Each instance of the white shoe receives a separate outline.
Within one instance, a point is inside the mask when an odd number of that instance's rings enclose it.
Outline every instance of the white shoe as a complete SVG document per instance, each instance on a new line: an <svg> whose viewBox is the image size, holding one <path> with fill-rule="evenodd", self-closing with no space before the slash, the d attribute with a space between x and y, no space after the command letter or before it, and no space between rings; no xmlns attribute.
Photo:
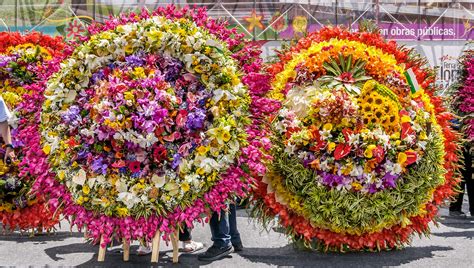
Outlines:
<svg viewBox="0 0 474 268"><path fill-rule="evenodd" d="M117 244L119 245L108 247L107 246L107 251L110 252L118 253L123 252L123 245L121 244Z"/></svg>
<svg viewBox="0 0 474 268"><path fill-rule="evenodd" d="M203 243L198 242L194 241L189 241L191 242L184 242L183 241L182 252L188 253L192 253L200 250L204 248L204 247Z"/></svg>
<svg viewBox="0 0 474 268"><path fill-rule="evenodd" d="M140 245L138 249L137 250L137 255L142 256L148 255L151 254L152 250L150 247L148 247Z"/></svg>

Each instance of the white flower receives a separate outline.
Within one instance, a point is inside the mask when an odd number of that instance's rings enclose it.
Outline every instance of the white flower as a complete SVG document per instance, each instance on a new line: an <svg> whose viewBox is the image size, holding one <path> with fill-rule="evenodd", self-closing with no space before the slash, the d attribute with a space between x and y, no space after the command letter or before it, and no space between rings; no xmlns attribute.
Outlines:
<svg viewBox="0 0 474 268"><path fill-rule="evenodd" d="M155 185L155 187L160 188L166 183L166 180L165 176L158 176L157 174L153 174L152 178L151 179L152 181Z"/></svg>
<svg viewBox="0 0 474 268"><path fill-rule="evenodd" d="M87 181L88 186L91 188L93 188L94 185L97 180L97 178L95 177L91 177L93 178L89 178Z"/></svg>
<svg viewBox="0 0 474 268"><path fill-rule="evenodd" d="M205 173L210 173L214 170L218 170L220 168L220 164L215 160L211 158L206 158L200 163L199 167L203 169Z"/></svg>
<svg viewBox="0 0 474 268"><path fill-rule="evenodd" d="M413 143L413 142L415 138L415 136L413 135L407 135L405 139L404 140L409 144Z"/></svg>
<svg viewBox="0 0 474 268"><path fill-rule="evenodd" d="M374 181L375 183L375 178L372 173L369 173L365 174L365 175L367 183L372 184Z"/></svg>
<svg viewBox="0 0 474 268"><path fill-rule="evenodd" d="M326 140L332 137L331 132L330 130L321 130L319 131L321 136L322 140Z"/></svg>
<svg viewBox="0 0 474 268"><path fill-rule="evenodd" d="M136 204L140 202L140 198L137 197L134 193L128 192L121 192L118 194L117 201L124 203L127 207L129 209L133 208Z"/></svg>
<svg viewBox="0 0 474 268"><path fill-rule="evenodd" d="M94 137L95 132L93 130L84 128L79 131L82 136L90 137Z"/></svg>
<svg viewBox="0 0 474 268"><path fill-rule="evenodd" d="M126 182L121 179L116 181L115 186L118 192L127 192L128 190L128 188Z"/></svg>
<svg viewBox="0 0 474 268"><path fill-rule="evenodd" d="M224 100L236 100L237 98L230 92L227 90L219 89L215 91L214 90L213 101L216 103L220 101L223 97L225 97Z"/></svg>
<svg viewBox="0 0 474 268"><path fill-rule="evenodd" d="M285 152L291 156L292 155L294 155L294 153L296 150L297 149L295 144L289 143L288 144L285 148Z"/></svg>
<svg viewBox="0 0 474 268"><path fill-rule="evenodd" d="M123 141L124 139L124 138L123 134L119 131L120 132L116 132L113 136L114 140L119 141Z"/></svg>
<svg viewBox="0 0 474 268"><path fill-rule="evenodd" d="M328 163L328 160L327 159L323 161L320 164L320 166L321 170L325 171L329 171L331 169Z"/></svg>
<svg viewBox="0 0 474 268"><path fill-rule="evenodd" d="M76 185L80 185L82 186L86 182L87 176L86 172L82 169L81 169L73 176L72 180Z"/></svg>
<svg viewBox="0 0 474 268"><path fill-rule="evenodd" d="M401 174L402 170L402 168L400 164L391 162L392 161L387 161L385 164L385 168L387 173L396 174Z"/></svg>
<svg viewBox="0 0 474 268"><path fill-rule="evenodd" d="M208 39L207 41L206 39L206 45L209 46L215 47L221 49L222 49L222 47L219 43L212 39Z"/></svg>
<svg viewBox="0 0 474 268"><path fill-rule="evenodd" d="M67 92L66 97L65 95L64 103L70 103L74 101L77 95L77 92L73 90L71 90Z"/></svg>
<svg viewBox="0 0 474 268"><path fill-rule="evenodd" d="M360 136L359 134L349 134L348 137L349 141L348 142L350 146L357 145L358 145Z"/></svg>
<svg viewBox="0 0 474 268"><path fill-rule="evenodd" d="M424 150L426 150L427 141L418 141L418 146ZM418 161L418 158L417 159Z"/></svg>
<svg viewBox="0 0 474 268"><path fill-rule="evenodd" d="M96 177L96 180L97 184L101 185L105 183L106 181L107 183L107 181L103 175L100 175Z"/></svg>
<svg viewBox="0 0 474 268"><path fill-rule="evenodd" d="M354 165L350 173L350 176L354 177L358 177L362 175L363 175L363 170L362 166Z"/></svg>

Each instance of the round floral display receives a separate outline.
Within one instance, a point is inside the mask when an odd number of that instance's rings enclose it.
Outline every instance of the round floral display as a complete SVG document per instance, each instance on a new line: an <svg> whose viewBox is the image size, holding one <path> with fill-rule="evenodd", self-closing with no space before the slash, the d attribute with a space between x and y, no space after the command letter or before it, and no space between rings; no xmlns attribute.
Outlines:
<svg viewBox="0 0 474 268"><path fill-rule="evenodd" d="M44 197L35 193L30 192L37 173L30 163L30 156L37 153L30 145L33 128L37 128L39 113L43 100L44 82L55 69L63 55L65 45L60 38L53 38L37 33L23 35L16 33L0 33L0 83L0 94L11 113L10 122L13 147L16 155L16 159L9 159L5 164L4 159L5 150L1 148L0 173L0 211L3 225L11 230L20 229L40 228L51 229L58 221L58 216L46 207Z"/></svg>
<svg viewBox="0 0 474 268"><path fill-rule="evenodd" d="M474 120L473 116L474 112L474 50L470 49L465 51L461 59L461 63L463 67L457 83L453 85L452 92L453 100L452 105L457 115L461 116L460 124L460 128L466 140L470 142L474 141Z"/></svg>
<svg viewBox="0 0 474 268"><path fill-rule="evenodd" d="M273 159L268 166L268 172L262 179L256 192L256 215L265 222L276 214L280 215L279 222L293 239L304 243L306 247L340 251L353 250L376 250L400 247L407 243L413 232L428 233L428 224L436 213L436 205L453 193L452 186L457 181L451 177L453 168L445 162L455 156L452 132L446 123L447 113L441 114L443 107L435 108L441 101L431 95L432 79L419 61L406 50L398 48L395 43L387 42L377 33L352 33L336 28L324 28L320 31L299 41L297 47L279 56L281 60L268 68L273 75L269 97L281 101L281 107L272 120L273 144L271 151ZM410 67L422 86L416 92L412 91L405 74Z"/></svg>
<svg viewBox="0 0 474 268"><path fill-rule="evenodd" d="M70 195L58 196L51 192L52 199L66 202L65 214L72 215L79 226L86 225L93 237L110 236L117 232L120 237L151 239L158 228L168 234L182 222L190 224L209 208L218 211L235 196L244 195L247 175L240 167L247 162L240 153L249 149L247 129L251 123L249 109L252 102L248 89L242 82L244 72L228 47L234 48L237 42L231 38L236 33L207 18L202 10L176 10L172 7L149 13L124 15L104 26L93 26L89 31L94 34L75 50L71 57L62 63L62 69L49 81L42 116L42 129L43 149L58 180ZM52 183L44 178L40 183Z"/></svg>

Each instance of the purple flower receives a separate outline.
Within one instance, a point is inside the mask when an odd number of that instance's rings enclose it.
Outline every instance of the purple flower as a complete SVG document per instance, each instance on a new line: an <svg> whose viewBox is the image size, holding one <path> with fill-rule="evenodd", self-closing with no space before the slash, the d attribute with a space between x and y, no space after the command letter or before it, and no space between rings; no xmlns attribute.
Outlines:
<svg viewBox="0 0 474 268"><path fill-rule="evenodd" d="M206 115L205 110L197 108L192 112L189 114L187 120L186 125L189 129L194 130L202 129L204 125L204 122L206 118Z"/></svg>
<svg viewBox="0 0 474 268"><path fill-rule="evenodd" d="M143 59L143 54L141 53L133 55L132 55L125 57L125 61L129 67L130 66L133 67L140 66L144 65L145 61Z"/></svg>
<svg viewBox="0 0 474 268"><path fill-rule="evenodd" d="M163 67L165 81L169 82L173 82L177 80L183 67L183 63L179 61L172 58L166 57L165 60L162 65L164 68Z"/></svg>
<svg viewBox="0 0 474 268"><path fill-rule="evenodd" d="M333 174L321 171L322 172L318 172L318 173L322 178L321 184L322 182L323 184L331 187L344 186L349 185L351 182L352 181L350 177L342 175Z"/></svg>
<svg viewBox="0 0 474 268"><path fill-rule="evenodd" d="M105 78L104 71L102 70L100 70L98 71L91 75L93 76L91 78L92 84L97 84L99 80L100 81L103 80Z"/></svg>
<svg viewBox="0 0 474 268"><path fill-rule="evenodd" d="M94 160L91 167L92 169L95 173L105 175L107 172L107 164L104 164L103 162L103 158L101 157Z"/></svg>
<svg viewBox="0 0 474 268"><path fill-rule="evenodd" d="M82 119L81 115L80 114L81 110L77 105L73 105L66 111L62 114L62 118L64 122L65 123L70 125L77 126L80 122Z"/></svg>
<svg viewBox="0 0 474 268"><path fill-rule="evenodd" d="M180 154L174 154L173 156L173 160L171 165L172 169L176 169L179 165L181 162L181 158Z"/></svg>
<svg viewBox="0 0 474 268"><path fill-rule="evenodd" d="M83 148L85 149L82 149L78 152L77 157L77 159L84 159L88 156L89 152L88 148Z"/></svg>
<svg viewBox="0 0 474 268"><path fill-rule="evenodd" d="M4 55L6 56L0 56L0 67L5 67L7 66L9 62L13 61L17 61L16 60L13 56L8 56Z"/></svg>
<svg viewBox="0 0 474 268"><path fill-rule="evenodd" d="M97 130L97 136L98 140L103 141L101 140L106 140L110 135L111 134L107 132L107 131L100 128L98 129Z"/></svg>
<svg viewBox="0 0 474 268"><path fill-rule="evenodd" d="M378 190L376 184L370 184L369 187L368 192L372 194L372 193L376 193Z"/></svg>
<svg viewBox="0 0 474 268"><path fill-rule="evenodd" d="M162 123L164 120L168 115L168 110L164 108L159 109L155 110L155 112L153 116L153 120L158 124Z"/></svg>
<svg viewBox="0 0 474 268"><path fill-rule="evenodd" d="M385 187L394 188L396 187L396 180L397 180L399 176L397 175L392 174L389 172L387 173L386 173L382 179Z"/></svg>

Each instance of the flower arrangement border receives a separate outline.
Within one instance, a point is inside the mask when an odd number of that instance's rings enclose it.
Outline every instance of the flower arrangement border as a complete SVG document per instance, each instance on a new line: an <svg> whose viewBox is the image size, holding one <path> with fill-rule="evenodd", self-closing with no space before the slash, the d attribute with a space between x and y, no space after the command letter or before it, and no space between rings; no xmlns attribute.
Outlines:
<svg viewBox="0 0 474 268"><path fill-rule="evenodd" d="M32 32L27 34L23 34L16 32L0 32L0 53L4 53L8 48L24 44L31 44L38 45L48 50L52 57L52 59L41 66L41 72L37 74L39 79L31 84L23 86L32 93L22 95L22 101L18 104L18 108L29 115L29 117L20 119L19 126L17 130L17 138L25 143L24 150L25 154L22 161L19 165L20 171L19 176L24 180L35 180L39 175L48 171L36 165L38 159L38 155L43 151L38 146L40 140L34 140L35 132L38 132L39 116L41 109L41 105L44 100L43 92L46 85L46 81L59 67L59 63L69 52L70 48L61 37L53 37L37 32ZM55 225L59 222L60 213L50 209L44 196L36 192L31 193L36 195L36 201L24 208L11 211L0 211L0 217L4 227L11 231L16 229L25 230L36 228L49 231L54 229Z"/></svg>
<svg viewBox="0 0 474 268"><path fill-rule="evenodd" d="M432 70L425 67L426 62L411 50L399 46L393 41L386 41L378 33L358 32L353 33L338 27L326 27L299 40L297 44L285 52L279 54L279 61L267 67L273 81L276 76L292 58L293 54L309 48L313 42L321 42L330 40L334 38L361 42L380 49L387 53L393 54L398 64L403 63L407 69L412 68L421 87L424 88L433 106L437 121L441 128L444 139L444 146L446 153L444 157L444 167L446 171L444 183L435 189L431 201L426 204L425 213L411 217L405 222L380 231L361 235L338 233L312 226L308 220L301 216L296 214L285 205L281 204L276 198L274 193L269 193L267 184L262 177L257 183L255 190L253 215L266 226L274 222L274 217L278 216L278 222L285 228L288 235L295 241L303 242L306 247L328 251L375 250L386 250L396 247L401 247L410 242L412 233L429 235L429 223L435 220L439 205L455 194L454 190L458 182L457 165L458 134L452 130L450 121L454 116L442 105L443 101L441 97L435 95L436 89L434 85L435 74ZM278 97L278 93L269 93L274 97Z"/></svg>
<svg viewBox="0 0 474 268"><path fill-rule="evenodd" d="M232 195L244 197L249 189L248 184L243 182L241 177L251 182L253 174L259 174L263 168L260 158L260 142L255 138L262 136L259 130L251 125L247 130L249 134L248 139L249 145L242 149L242 155L238 162L241 166L235 166L228 169L225 176L205 194L204 200L196 200L194 204L184 209L177 209L166 218L158 217L154 215L148 218L141 217L137 219L130 216L123 218L116 218L103 215L97 215L74 203L66 187L55 180L55 174L49 173L39 177L34 187L39 191L50 197L49 203L54 209L63 208L63 214L69 216L72 225L76 225L81 229L86 226L86 232L97 242L100 237L104 238L102 246L110 242L113 236L130 240L144 239L151 242L156 231L160 231L167 238L181 222L192 228L194 220L202 222L201 216L203 213L207 214L211 211L220 211L226 207L225 201ZM143 9L140 14L133 13L122 14L118 17L109 19L104 25L92 24L88 29L90 36L125 24L134 22L154 16L163 16L170 19L176 19L187 17L194 21L199 27L203 27L228 45L230 51L236 51L232 57L239 62L244 73L242 81L248 87L252 100L250 109L256 117L262 108L258 105L259 100L258 93L262 89L259 83L253 83L255 74L261 68L262 62L259 58L260 51L255 47L242 41L242 35L237 33L235 29L227 29L227 24L208 18L205 9L194 9L187 7L179 9L171 4L165 8L161 7L152 12ZM43 152L41 164L48 168L45 154ZM88 40L89 36L82 38L82 42ZM36 138L40 140L40 135L36 132Z"/></svg>
<svg viewBox="0 0 474 268"><path fill-rule="evenodd" d="M462 67L460 76L457 81L450 90L450 94L453 98L451 105L454 111L460 118L460 131L463 135L464 139L471 143L474 139L474 120L473 116L474 96L474 49L470 49L465 51L460 60L460 63Z"/></svg>

